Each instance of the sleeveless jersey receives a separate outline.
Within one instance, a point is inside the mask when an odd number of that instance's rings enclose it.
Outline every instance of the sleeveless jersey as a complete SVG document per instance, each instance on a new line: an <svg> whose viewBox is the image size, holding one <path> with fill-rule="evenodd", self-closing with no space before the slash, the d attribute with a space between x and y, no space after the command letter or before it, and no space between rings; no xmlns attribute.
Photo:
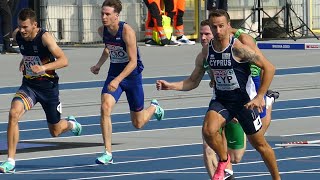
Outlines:
<svg viewBox="0 0 320 180"><path fill-rule="evenodd" d="M47 47L44 46L42 42L42 35L46 32L48 32L46 30L41 28L34 39L31 41L27 41L23 39L19 30L16 36L16 39L20 49L21 54L23 55L24 65L24 69L23 74L26 79L33 79L41 77L45 77L53 79L54 78L58 79L58 76L55 71L56 70L51 70L43 72L37 73L37 74L33 72L32 73L31 66L38 64L39 65L44 65L55 61L55 59Z"/></svg>
<svg viewBox="0 0 320 180"><path fill-rule="evenodd" d="M238 101L241 97L241 101L248 101L256 96L256 92L255 88L254 83L251 77L250 64L244 61L240 62L234 59L232 52L232 47L236 39L237 38L232 37L229 44L223 51L219 52L215 50L213 44L213 40L209 41L208 51L207 62L211 69L214 76L215 82L215 90L216 98L219 99L229 101Z"/></svg>
<svg viewBox="0 0 320 180"><path fill-rule="evenodd" d="M108 75L113 76L118 76L124 69L127 65L129 61L129 58L127 52L126 45L123 39L123 29L125 22L120 21L119 24L119 28L117 34L114 36L110 33L106 27L104 27L103 36L103 42L105 43L105 47L109 50L110 58L110 65L108 73ZM135 76L141 73L144 67L140 57L139 49L137 46L137 67L126 77L129 78Z"/></svg>

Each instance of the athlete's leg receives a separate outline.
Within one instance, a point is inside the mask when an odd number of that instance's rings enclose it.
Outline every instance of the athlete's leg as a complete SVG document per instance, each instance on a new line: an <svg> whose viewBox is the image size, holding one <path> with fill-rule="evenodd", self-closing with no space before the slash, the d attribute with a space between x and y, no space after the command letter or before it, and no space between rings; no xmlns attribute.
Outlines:
<svg viewBox="0 0 320 180"><path fill-rule="evenodd" d="M240 162L244 154L246 147L246 137L244 132L240 124L236 118L233 119L233 120L226 125L225 130L226 138L227 142L228 152L231 158L231 160L230 158L231 163L236 164Z"/></svg>
<svg viewBox="0 0 320 180"><path fill-rule="evenodd" d="M66 119L61 119L61 108L62 108L60 103L59 101L55 103L50 102L48 103L41 103L46 115L48 127L51 135L53 137L57 137L63 133L67 132L67 131L71 130L74 135L78 136L82 133L82 128L81 124L77 122L74 116L70 116Z"/></svg>
<svg viewBox="0 0 320 180"><path fill-rule="evenodd" d="M110 94L105 93L101 95L101 118L100 123L102 134L104 144L105 148L105 151L111 153L112 151L111 142L112 144L112 128L111 117L111 113L115 105L116 101L114 97Z"/></svg>
<svg viewBox="0 0 320 180"><path fill-rule="evenodd" d="M220 114L213 110L209 110L206 114L204 121L203 128L202 130L203 136L206 142L216 153L219 158L219 161L213 176L212 178L214 179L219 178L224 178L226 168L231 168L227 166L230 165L230 157L228 154L225 139L219 131L219 128L223 126L226 122L226 119ZM221 111L217 111L220 112L221 114ZM226 111L228 110L223 110Z"/></svg>
<svg viewBox="0 0 320 180"><path fill-rule="evenodd" d="M22 116L26 111L31 109L37 102L33 92L27 87L23 84L22 84L12 100L11 105L9 112L9 117L7 129L7 134L8 156L8 160L1 164L0 167L0 172L3 173L13 173L15 170L15 158L17 146L19 139L19 125L18 123Z"/></svg>
<svg viewBox="0 0 320 180"><path fill-rule="evenodd" d="M203 139L203 156L204 164L206 168L208 174L210 178L212 178L216 169L218 164L218 160L217 159L216 154L213 149L209 147L207 143Z"/></svg>
<svg viewBox="0 0 320 180"><path fill-rule="evenodd" d="M104 143L105 151L111 154L112 150L111 144L112 142L112 127L111 114L114 107L116 103L119 99L123 91L122 87L124 82L120 82L120 83L117 89L113 92L109 91L108 88L109 83L115 78L113 77L108 76L104 84L101 95L101 115L100 124Z"/></svg>
<svg viewBox="0 0 320 180"><path fill-rule="evenodd" d="M268 168L273 180L279 180L280 178L279 171L277 165L276 158L273 150L265 139L264 134L261 130L262 126L262 123L258 112L257 109L251 110L244 107L243 108L242 110L238 112L237 117L243 129L247 135L247 137L252 146L259 152L261 156L264 161L267 168Z"/></svg>
<svg viewBox="0 0 320 180"><path fill-rule="evenodd" d="M119 99L123 91L122 86L123 82L120 82L119 87L113 92L109 91L108 88L109 83L115 78L113 77L108 77L106 81L102 90L101 99L101 116L100 123L102 134L104 145L104 153L95 160L96 164L108 164L113 163L112 148L112 127L111 114L114 107L116 103Z"/></svg>
<svg viewBox="0 0 320 180"><path fill-rule="evenodd" d="M144 92L142 82L142 76L140 75L137 79L127 83L123 88L126 93L126 94L130 109L130 113L133 126L138 129L142 128L151 118L154 115L159 120L163 119L164 112L157 101L156 99L152 100L150 106L145 109L144 108Z"/></svg>
<svg viewBox="0 0 320 180"><path fill-rule="evenodd" d="M13 99L9 113L9 120L7 129L7 133L8 153L8 158L12 158L13 159L15 158L16 150L19 139L19 129L18 122L22 116L25 112L25 108L23 102L17 98Z"/></svg>
<svg viewBox="0 0 320 180"><path fill-rule="evenodd" d="M254 148L259 152L267 167L268 168L273 180L279 180L281 179L279 173L279 171L277 165L276 158L275 154L273 150L266 140L262 131L259 131L254 134L250 135L247 135L249 141Z"/></svg>

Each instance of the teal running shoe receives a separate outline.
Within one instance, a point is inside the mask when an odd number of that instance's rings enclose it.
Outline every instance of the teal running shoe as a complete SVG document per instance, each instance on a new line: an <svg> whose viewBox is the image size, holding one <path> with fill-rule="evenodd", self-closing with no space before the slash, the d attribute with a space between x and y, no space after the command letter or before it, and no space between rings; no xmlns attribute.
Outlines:
<svg viewBox="0 0 320 180"><path fill-rule="evenodd" d="M16 172L15 171L15 166L10 163L9 161L7 161L3 162L0 166L0 173L8 174Z"/></svg>
<svg viewBox="0 0 320 180"><path fill-rule="evenodd" d="M77 122L74 116L68 116L67 119L68 121L72 121L75 122L75 127L76 125L75 129L71 129L71 132L76 136L80 136L82 132L82 128L81 124Z"/></svg>
<svg viewBox="0 0 320 180"><path fill-rule="evenodd" d="M156 111L154 113L155 118L159 121L163 119L164 117L164 109L160 107L160 106L157 100L155 99L154 98L151 102L151 104L156 106Z"/></svg>
<svg viewBox="0 0 320 180"><path fill-rule="evenodd" d="M104 154L97 158L95 162L97 163L95 164L106 164L104 165L109 164L113 164L113 159L112 155L107 155L109 154L105 153Z"/></svg>

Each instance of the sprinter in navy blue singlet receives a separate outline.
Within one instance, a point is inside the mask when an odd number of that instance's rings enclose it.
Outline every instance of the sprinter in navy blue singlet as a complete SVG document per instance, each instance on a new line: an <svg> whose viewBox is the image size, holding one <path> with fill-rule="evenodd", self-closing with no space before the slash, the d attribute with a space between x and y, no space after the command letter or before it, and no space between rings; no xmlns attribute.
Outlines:
<svg viewBox="0 0 320 180"><path fill-rule="evenodd" d="M103 39L105 47L97 64L91 67L91 72L95 74L99 73L101 67L109 57L110 59L110 65L107 78L101 93L101 127L104 143L104 153L96 159L96 164L106 164L113 163L111 140L112 130L111 113L115 105L118 101L122 93L125 91L130 110L131 120L134 127L140 129L150 120L153 114L160 121L164 116L164 110L159 105L156 99L151 100L151 104L148 108L144 109L144 93L142 83L142 74L143 66L137 45L135 33L133 29L129 25L124 22L119 21L119 14L123 8L120 0L107 0L103 2L101 10L101 18L103 26L98 29L98 33Z"/></svg>
<svg viewBox="0 0 320 180"><path fill-rule="evenodd" d="M36 103L40 103L45 113L49 129L52 136L56 137L70 129L74 135L80 135L82 130L81 125L75 120L74 116L70 116L66 119L61 119L61 111L62 107L59 98L59 91L58 76L55 71L57 69L62 68L68 65L68 60L67 58L52 36L46 30L37 27L36 16L35 12L31 9L27 8L20 11L18 17L18 23L19 29L14 32L14 37L19 45L20 51L23 57L20 63L20 69L23 73L23 77L22 84L12 100L9 115L8 132L7 130L8 142L8 160L4 162L0 165L0 172L5 173L11 173L15 172L15 159L16 150L19 139L19 131L18 122L24 113L32 108Z"/></svg>
<svg viewBox="0 0 320 180"><path fill-rule="evenodd" d="M282 179L280 177L274 152L264 137L264 132L260 131L262 123L258 113L263 111L264 104L264 97L272 81L275 71L274 67L263 55L260 51L255 51L243 44L231 35L230 17L226 11L219 9L210 13L209 18L209 22L214 38L210 42L208 47L203 48L203 55L208 58L206 60L211 69L215 83L214 85L216 98L212 100L210 104L204 120L202 132L204 138L207 143L216 153L220 159L214 175L211 179L216 180L224 180L225 170L230 161L230 157L227 151L227 147L222 136L219 132L219 128L223 127L235 117L237 118L247 136L249 141L252 145L261 155L273 179L276 180ZM251 77L250 63L255 64L263 70L263 74L260 89L256 91L254 83Z"/></svg>

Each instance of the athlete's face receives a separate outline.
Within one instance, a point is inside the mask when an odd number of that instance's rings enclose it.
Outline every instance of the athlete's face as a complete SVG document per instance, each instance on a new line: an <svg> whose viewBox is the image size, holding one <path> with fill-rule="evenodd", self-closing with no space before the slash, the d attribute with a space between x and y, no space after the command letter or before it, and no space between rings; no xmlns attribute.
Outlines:
<svg viewBox="0 0 320 180"><path fill-rule="evenodd" d="M221 40L225 38L229 38L229 33L231 26L230 27L230 22L228 22L226 17L225 16L221 16L219 17L210 17L209 21L212 32L215 39Z"/></svg>
<svg viewBox="0 0 320 180"><path fill-rule="evenodd" d="M213 37L213 35L209 25L204 25L206 26L202 26L200 27L200 31L201 45L203 46L207 45L209 42Z"/></svg>
<svg viewBox="0 0 320 180"><path fill-rule="evenodd" d="M35 36L37 33L37 22L33 21L29 19L28 19L24 21L20 20L18 20L18 27L22 37L26 40L32 40Z"/></svg>
<svg viewBox="0 0 320 180"><path fill-rule="evenodd" d="M107 6L103 6L101 10L101 19L104 26L109 26L114 24L117 23L119 16L119 14L115 12L114 13L114 8L112 7Z"/></svg>

